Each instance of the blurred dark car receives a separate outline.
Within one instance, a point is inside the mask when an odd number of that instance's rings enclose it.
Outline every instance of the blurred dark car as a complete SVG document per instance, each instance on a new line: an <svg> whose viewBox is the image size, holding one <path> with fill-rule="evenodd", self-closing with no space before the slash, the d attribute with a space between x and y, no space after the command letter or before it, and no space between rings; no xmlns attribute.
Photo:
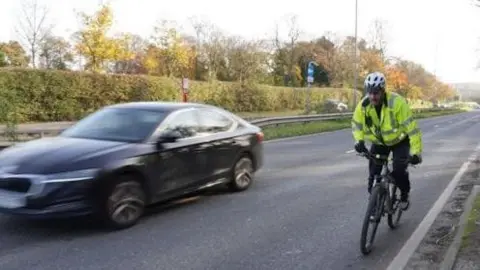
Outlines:
<svg viewBox="0 0 480 270"><path fill-rule="evenodd" d="M143 214L146 206L201 191L217 185L226 184L233 191L242 191L248 189L252 183L254 174L263 164L263 134L260 128L221 108L202 104L157 102L132 102L105 107L83 119L64 131L59 136L34 140L7 148L0 152L0 212L38 218L65 217L89 215L100 218L113 228L121 229L134 225Z"/></svg>

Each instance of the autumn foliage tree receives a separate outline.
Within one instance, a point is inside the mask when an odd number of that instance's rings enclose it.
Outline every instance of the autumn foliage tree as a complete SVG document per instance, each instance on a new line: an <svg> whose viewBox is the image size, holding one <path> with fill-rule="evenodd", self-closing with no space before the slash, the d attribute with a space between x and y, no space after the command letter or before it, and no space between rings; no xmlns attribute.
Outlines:
<svg viewBox="0 0 480 270"><path fill-rule="evenodd" d="M116 39L108 36L108 32L112 26L113 20L112 8L108 5L103 5L95 14L91 15L80 13L82 28L75 35L77 42L75 47L79 54L85 58L87 62L85 66L85 70L98 71L105 71L108 67L107 65L113 61L128 59L133 57L131 53L125 50L122 44L128 41L128 36L124 36L119 39Z"/></svg>
<svg viewBox="0 0 480 270"><path fill-rule="evenodd" d="M4 55L5 60L5 64L8 66L17 67L25 67L29 65L30 59L26 52L18 41L10 41L8 42L0 42L0 50Z"/></svg>
<svg viewBox="0 0 480 270"><path fill-rule="evenodd" d="M407 75L403 71L399 69L394 66L390 66L385 69L385 74L388 79L388 86L390 90L404 94L406 94L401 92L405 90L408 85L408 79Z"/></svg>

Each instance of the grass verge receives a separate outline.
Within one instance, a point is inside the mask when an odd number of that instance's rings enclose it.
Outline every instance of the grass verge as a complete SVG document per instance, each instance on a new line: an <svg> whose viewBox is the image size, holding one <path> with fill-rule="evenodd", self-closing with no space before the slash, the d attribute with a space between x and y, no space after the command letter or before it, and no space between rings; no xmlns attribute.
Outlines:
<svg viewBox="0 0 480 270"><path fill-rule="evenodd" d="M350 128L351 126L350 118L346 119L324 121L304 123L299 123L287 124L269 127L265 127L263 131L265 135L265 140L267 140L305 135L325 132L343 129L346 128ZM416 118L419 119L432 117L446 115L454 114L458 113L465 112L465 110L455 109L453 110L448 110L432 112L423 112L415 114Z"/></svg>
<svg viewBox="0 0 480 270"><path fill-rule="evenodd" d="M464 232L462 236L461 248L465 248L469 245L471 240L470 237L476 230L478 225L477 224L477 223L480 219L480 194L478 194L475 199L471 210L468 216L467 221Z"/></svg>

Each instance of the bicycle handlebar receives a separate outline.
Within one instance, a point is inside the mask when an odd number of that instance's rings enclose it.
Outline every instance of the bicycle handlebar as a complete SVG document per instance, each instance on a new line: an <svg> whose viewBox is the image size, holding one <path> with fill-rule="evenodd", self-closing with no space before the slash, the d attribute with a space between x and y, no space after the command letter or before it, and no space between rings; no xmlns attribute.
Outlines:
<svg viewBox="0 0 480 270"><path fill-rule="evenodd" d="M384 162L389 162L393 160L393 159L391 156L387 155L373 154L369 152L363 153L357 153L357 155L362 156L375 162L379 161L383 163ZM408 158L400 159L400 161L404 161L404 162L409 164L413 166L411 163L412 156L411 158L410 154Z"/></svg>

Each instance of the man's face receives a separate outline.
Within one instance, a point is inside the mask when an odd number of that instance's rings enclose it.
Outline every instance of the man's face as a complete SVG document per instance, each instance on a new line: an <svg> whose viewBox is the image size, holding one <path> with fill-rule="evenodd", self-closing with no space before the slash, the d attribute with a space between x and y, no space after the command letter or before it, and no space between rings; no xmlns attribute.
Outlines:
<svg viewBox="0 0 480 270"><path fill-rule="evenodd" d="M370 100L371 104L375 105L373 106L379 105L382 99L384 91L372 91L368 93L368 96Z"/></svg>

